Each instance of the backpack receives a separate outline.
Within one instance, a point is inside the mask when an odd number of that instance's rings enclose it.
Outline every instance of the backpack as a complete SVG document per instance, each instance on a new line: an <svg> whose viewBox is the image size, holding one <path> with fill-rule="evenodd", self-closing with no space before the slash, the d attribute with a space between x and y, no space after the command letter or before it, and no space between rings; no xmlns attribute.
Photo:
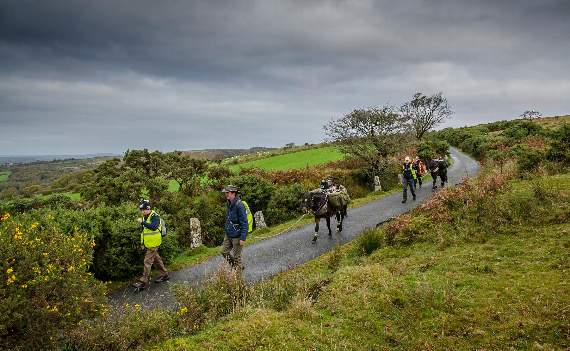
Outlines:
<svg viewBox="0 0 570 351"><path fill-rule="evenodd" d="M420 160L419 159L418 166L420 174L421 175L425 174L426 170L425 164Z"/></svg>
<svg viewBox="0 0 570 351"><path fill-rule="evenodd" d="M250 209L249 205L245 201L241 200L242 204L243 203L246 210L248 225L248 233L251 233L253 230L253 216Z"/></svg>

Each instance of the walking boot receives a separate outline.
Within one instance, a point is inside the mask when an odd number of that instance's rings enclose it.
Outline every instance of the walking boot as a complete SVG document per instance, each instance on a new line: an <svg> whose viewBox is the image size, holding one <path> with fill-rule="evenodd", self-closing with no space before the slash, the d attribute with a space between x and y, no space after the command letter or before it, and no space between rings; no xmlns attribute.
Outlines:
<svg viewBox="0 0 570 351"><path fill-rule="evenodd" d="M154 280L155 283L159 283L168 281L169 279L169 275L162 275L164 276L160 276Z"/></svg>

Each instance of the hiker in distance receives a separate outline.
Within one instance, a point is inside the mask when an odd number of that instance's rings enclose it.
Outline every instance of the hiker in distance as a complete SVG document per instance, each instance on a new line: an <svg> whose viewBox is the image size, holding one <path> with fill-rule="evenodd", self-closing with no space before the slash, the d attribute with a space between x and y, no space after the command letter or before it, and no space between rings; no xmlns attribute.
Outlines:
<svg viewBox="0 0 570 351"><path fill-rule="evenodd" d="M413 163L413 167L416 173L416 178L415 187L417 190L418 186L417 186L419 183L419 188L423 187L422 186L422 178L426 171L426 169L425 165L419 157L417 155Z"/></svg>
<svg viewBox="0 0 570 351"><path fill-rule="evenodd" d="M407 199L407 190L409 185L409 187L415 202L416 198L415 188L416 176L416 172L414 169L413 165L409 156L405 156L405 161L402 168L402 176L403 194L403 198L402 203L406 203Z"/></svg>
<svg viewBox="0 0 570 351"><path fill-rule="evenodd" d="M433 192L437 187L437 177L441 178L440 179L441 187L444 187L447 180L447 170L448 166L447 162L444 157L438 156L430 161L429 165L430 171L433 180L432 189Z"/></svg>
<svg viewBox="0 0 570 351"><path fill-rule="evenodd" d="M224 192L227 200L227 210L225 228L224 226L225 234L221 255L227 260L230 265L240 273L243 269L241 257L242 249L245 243L249 229L248 216L248 212L244 203L239 197L239 189L233 185L228 185L221 191Z"/></svg>
<svg viewBox="0 0 570 351"><path fill-rule="evenodd" d="M141 239L141 247L146 250L144 261L144 266L143 275L138 282L134 283L133 287L141 290L146 288L149 283L151 268L153 264L160 270L160 276L155 281L155 283L160 283L169 280L169 275L158 252L159 247L162 242L162 222L159 215L155 211L151 210L150 202L147 199L140 202L139 207L142 217L137 219L142 228Z"/></svg>

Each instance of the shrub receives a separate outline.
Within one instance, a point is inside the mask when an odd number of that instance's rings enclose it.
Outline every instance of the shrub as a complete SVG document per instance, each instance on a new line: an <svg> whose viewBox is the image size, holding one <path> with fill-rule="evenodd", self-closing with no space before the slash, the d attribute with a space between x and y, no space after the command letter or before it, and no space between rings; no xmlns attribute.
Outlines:
<svg viewBox="0 0 570 351"><path fill-rule="evenodd" d="M562 163L567 166L570 166L570 124L566 123L554 132L552 134L551 139L551 143L547 153L547 156L549 160Z"/></svg>
<svg viewBox="0 0 570 351"><path fill-rule="evenodd" d="M449 143L444 140L434 139L430 139L420 143L417 147L417 154L423 161L428 160L433 158L439 155L447 155L449 152Z"/></svg>
<svg viewBox="0 0 570 351"><path fill-rule="evenodd" d="M202 234L202 239L204 244L211 247L219 245L222 243L224 236L224 226L226 218L226 201L220 192L210 192L197 197L193 202L191 211L192 217L200 218ZM184 220L189 221L189 216Z"/></svg>
<svg viewBox="0 0 570 351"><path fill-rule="evenodd" d="M64 350L118 351L127 351L140 349L146 345L162 341L178 335L176 314L166 310L157 309L141 311L138 305L131 306L126 305L122 315L106 317L98 319L81 321L74 330L69 333Z"/></svg>
<svg viewBox="0 0 570 351"><path fill-rule="evenodd" d="M140 214L136 206L129 204L124 204L119 206L108 206L102 205L95 208L80 210L61 210L42 209L30 212L29 215L35 218L53 218L51 223L64 233L72 233L77 230L87 234L95 243L92 265L90 269L99 280L114 280L130 278L141 273L144 255L144 250L140 250L140 242L141 226L135 221ZM166 262L179 251L176 232L169 228L169 233L160 248L160 254ZM169 223L169 217L159 212L166 222Z"/></svg>
<svg viewBox="0 0 570 351"><path fill-rule="evenodd" d="M541 135L543 132L543 127L539 124L535 122L527 120L518 120L508 127L502 132L504 136L514 140L520 140L528 136L537 135Z"/></svg>
<svg viewBox="0 0 570 351"><path fill-rule="evenodd" d="M174 292L181 307L178 314L182 317L181 322L187 330L191 331L201 328L204 323L216 320L231 313L237 308L244 306L250 293L250 289L245 283L242 277L234 271L222 265L214 275L201 287L192 287L181 285L175 286Z"/></svg>
<svg viewBox="0 0 570 351"><path fill-rule="evenodd" d="M381 247L383 240L383 236L381 230L375 229L367 229L361 234L357 240L355 245L357 253L363 255L369 255L373 252Z"/></svg>
<svg viewBox="0 0 570 351"><path fill-rule="evenodd" d="M273 184L265 178L252 174L246 174L231 178L229 182L239 187L241 195L241 198L247 202L252 212L261 211L266 211L269 202L273 194L275 188Z"/></svg>
<svg viewBox="0 0 570 351"><path fill-rule="evenodd" d="M104 286L93 277L88 271L91 261L94 243L90 236L76 228L68 232L64 231L53 222L53 213L40 216L31 213L11 218L9 214L3 214L0 223L0 295L0 346L8 345L13 349L50 349L56 344L62 331L66 331L82 319L99 315L105 308Z"/></svg>
<svg viewBox="0 0 570 351"><path fill-rule="evenodd" d="M290 186L277 187L267 206L266 219L268 224L272 225L295 218L302 213L302 208L303 197L306 190L304 187L298 184L294 184Z"/></svg>
<svg viewBox="0 0 570 351"><path fill-rule="evenodd" d="M342 251L340 245L335 245L335 246L328 256L327 264L327 268L334 272L339 269L342 260L344 256Z"/></svg>
<svg viewBox="0 0 570 351"><path fill-rule="evenodd" d="M518 145L512 150L517 157L517 169L520 174L528 173L538 169L542 162L545 157L545 153L543 151L523 145Z"/></svg>

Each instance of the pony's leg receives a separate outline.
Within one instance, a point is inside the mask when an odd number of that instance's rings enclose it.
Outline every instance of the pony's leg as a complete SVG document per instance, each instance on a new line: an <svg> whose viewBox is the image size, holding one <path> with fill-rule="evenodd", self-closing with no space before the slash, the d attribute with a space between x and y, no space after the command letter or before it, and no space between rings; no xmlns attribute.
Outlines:
<svg viewBox="0 0 570 351"><path fill-rule="evenodd" d="M337 211L335 215L337 223L337 229L340 233L342 230L342 210L338 211Z"/></svg>
<svg viewBox="0 0 570 351"><path fill-rule="evenodd" d="M326 220L328 231L328 235L331 236L332 236L332 231L330 226L331 220L332 219L328 216L327 215Z"/></svg>
<svg viewBox="0 0 570 351"><path fill-rule="evenodd" d="M315 216L315 231L314 236L312 240L313 242L317 242L316 241L318 237L319 225L320 220L319 218Z"/></svg>
<svg viewBox="0 0 570 351"><path fill-rule="evenodd" d="M344 207L339 212L340 221L337 227L339 232L342 232L343 226L343 222L346 215L346 211L347 209L348 208Z"/></svg>

